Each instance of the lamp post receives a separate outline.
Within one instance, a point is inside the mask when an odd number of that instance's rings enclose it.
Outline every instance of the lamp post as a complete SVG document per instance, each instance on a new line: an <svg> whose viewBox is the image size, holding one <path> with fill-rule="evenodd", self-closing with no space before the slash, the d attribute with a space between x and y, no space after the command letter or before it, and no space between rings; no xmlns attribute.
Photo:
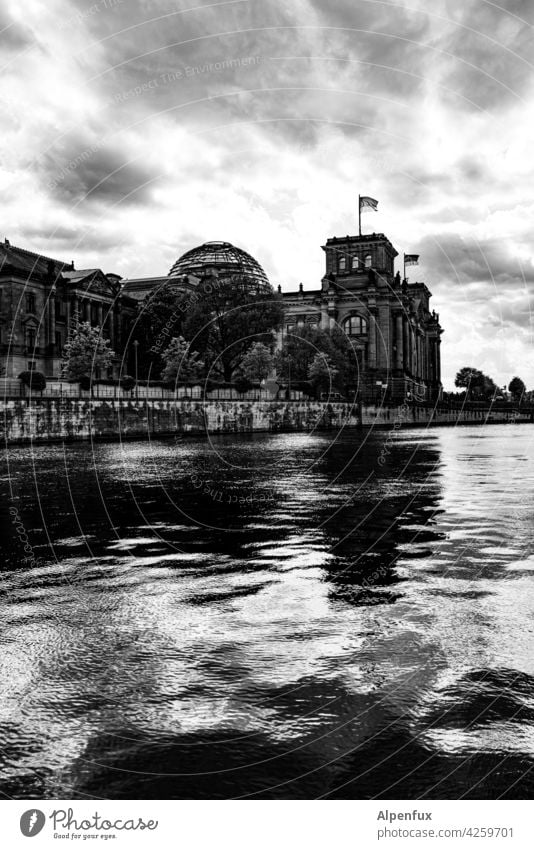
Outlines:
<svg viewBox="0 0 534 849"><path fill-rule="evenodd" d="M290 354L287 356L288 370L288 392L289 396L288 400L291 400L291 369L292 357Z"/></svg>
<svg viewBox="0 0 534 849"><path fill-rule="evenodd" d="M135 371L136 391L136 400L138 400L138 350L139 342L135 339L133 343L134 348L135 366Z"/></svg>

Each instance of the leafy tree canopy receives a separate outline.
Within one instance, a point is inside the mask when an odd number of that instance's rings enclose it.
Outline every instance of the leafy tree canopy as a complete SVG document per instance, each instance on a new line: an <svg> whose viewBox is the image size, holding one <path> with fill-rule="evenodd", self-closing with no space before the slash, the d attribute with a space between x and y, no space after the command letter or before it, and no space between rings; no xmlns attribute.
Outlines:
<svg viewBox="0 0 534 849"><path fill-rule="evenodd" d="M455 379L455 386L468 389L473 387L482 385L484 376L480 370L470 367L463 367L458 372Z"/></svg>
<svg viewBox="0 0 534 849"><path fill-rule="evenodd" d="M269 347L273 345L273 330L280 326L283 319L283 305L281 295L251 290L249 281L239 275L226 279L215 279L212 286L202 286L202 295L188 311L183 326L183 334L194 349L198 351L211 371L224 377L224 381L230 381L252 341L260 342Z"/></svg>
<svg viewBox="0 0 534 849"><path fill-rule="evenodd" d="M255 342L248 350L241 361L240 365L240 369L245 377L250 381L255 381L260 382L268 377L274 365L274 358L269 348L261 342Z"/></svg>
<svg viewBox="0 0 534 849"><path fill-rule="evenodd" d="M309 367L308 374L309 378L313 385L319 388L331 387L335 382L339 372L331 358L326 354L317 353Z"/></svg>
<svg viewBox="0 0 534 849"><path fill-rule="evenodd" d="M184 338L180 336L172 339L169 345L164 351L162 356L164 364L164 368L162 376L164 381L185 382L189 382L202 379L204 371L204 364L199 358L198 352L191 351L189 345Z"/></svg>
<svg viewBox="0 0 534 849"><path fill-rule="evenodd" d="M510 382L508 388L514 398L521 398L525 394L526 388L525 384L518 376L514 376Z"/></svg>
<svg viewBox="0 0 534 849"><path fill-rule="evenodd" d="M149 377L156 378L160 377L164 367L163 352L168 346L170 339L179 335L182 331L183 315L187 308L187 298L183 291L179 289L175 283L166 282L153 290L147 298L139 304L137 316L130 335L129 345L135 340L139 342L138 351L138 375L145 378Z"/></svg>
<svg viewBox="0 0 534 849"><path fill-rule="evenodd" d="M332 367L336 372L333 378L333 384L338 388L344 391L348 385L357 381L358 377L358 367L356 353L346 335L337 328L330 332L309 326L305 326L286 338L282 350L276 357L277 374L283 380L290 381L307 381L310 376L310 368L317 354L327 355Z"/></svg>
<svg viewBox="0 0 534 849"><path fill-rule="evenodd" d="M64 356L63 375L68 378L76 380L84 376L92 377L97 369L104 371L111 366L115 354L110 348L110 341L102 337L100 328L91 326L89 322L81 322L76 327L73 333L64 346Z"/></svg>

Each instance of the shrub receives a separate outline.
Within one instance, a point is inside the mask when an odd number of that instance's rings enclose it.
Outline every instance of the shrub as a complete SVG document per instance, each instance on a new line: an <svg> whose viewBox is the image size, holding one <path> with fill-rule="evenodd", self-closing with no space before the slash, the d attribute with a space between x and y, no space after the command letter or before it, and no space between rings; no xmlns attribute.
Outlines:
<svg viewBox="0 0 534 849"><path fill-rule="evenodd" d="M120 380L120 385L123 390L128 391L132 390L136 384L136 379L129 375L124 375Z"/></svg>
<svg viewBox="0 0 534 849"><path fill-rule="evenodd" d="M23 371L19 376L19 380L26 386L35 391L43 391L46 387L46 378L41 372L35 371Z"/></svg>
<svg viewBox="0 0 534 849"><path fill-rule="evenodd" d="M79 385L81 390L88 391L91 389L91 378L87 375L81 375L79 378Z"/></svg>
<svg viewBox="0 0 534 849"><path fill-rule="evenodd" d="M245 377L238 377L235 381L234 385L237 392L243 394L247 392L254 387L251 381Z"/></svg>

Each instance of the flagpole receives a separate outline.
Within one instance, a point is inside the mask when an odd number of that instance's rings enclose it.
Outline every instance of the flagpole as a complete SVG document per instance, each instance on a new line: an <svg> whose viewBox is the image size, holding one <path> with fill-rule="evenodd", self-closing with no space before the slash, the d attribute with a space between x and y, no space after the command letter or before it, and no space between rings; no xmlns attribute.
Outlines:
<svg viewBox="0 0 534 849"><path fill-rule="evenodd" d="M359 236L361 237L362 234L361 229L361 197L359 194L358 199L359 219Z"/></svg>

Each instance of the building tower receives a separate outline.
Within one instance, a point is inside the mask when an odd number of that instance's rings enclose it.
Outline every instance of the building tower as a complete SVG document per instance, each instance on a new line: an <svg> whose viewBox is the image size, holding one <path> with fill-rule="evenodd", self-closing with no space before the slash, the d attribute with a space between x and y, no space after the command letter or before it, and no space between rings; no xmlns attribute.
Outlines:
<svg viewBox="0 0 534 849"><path fill-rule="evenodd" d="M359 373L354 376L354 390L364 402L383 401L398 403L411 398L428 401L436 400L441 394L440 347L441 328L438 315L429 309L431 293L423 282L409 283L394 272L394 261L399 254L385 235L375 233L368 235L329 238L323 247L326 257L326 270L319 289L284 293L286 312L285 332L290 333L307 324L331 331L336 327L348 336L357 354Z"/></svg>

